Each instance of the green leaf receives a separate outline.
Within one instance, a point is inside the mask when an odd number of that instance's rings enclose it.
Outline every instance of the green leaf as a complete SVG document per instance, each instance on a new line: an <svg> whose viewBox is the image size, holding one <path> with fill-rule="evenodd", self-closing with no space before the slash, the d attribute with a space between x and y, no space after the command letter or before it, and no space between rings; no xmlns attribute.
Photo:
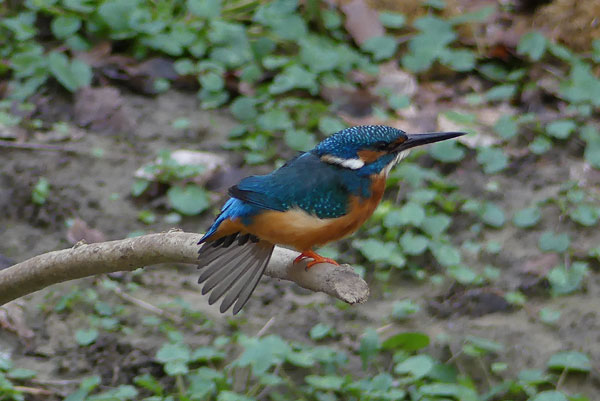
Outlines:
<svg viewBox="0 0 600 401"><path fill-rule="evenodd" d="M170 362L181 361L186 363L190 361L191 352L190 348L186 345L181 343L164 343L161 347L156 354L156 359L160 362L164 364Z"/></svg>
<svg viewBox="0 0 600 401"><path fill-rule="evenodd" d="M309 333L311 339L316 340L320 340L328 336L330 336L334 334L332 327L323 323L319 323L314 326L311 329Z"/></svg>
<svg viewBox="0 0 600 401"><path fill-rule="evenodd" d="M546 131L549 135L559 139L567 139L570 135L577 127L574 121L570 120L557 120L550 123L546 126Z"/></svg>
<svg viewBox="0 0 600 401"><path fill-rule="evenodd" d="M501 227L505 223L505 218L503 210L495 204L491 202L486 202L481 212L481 217L485 224L497 228Z"/></svg>
<svg viewBox="0 0 600 401"><path fill-rule="evenodd" d="M538 61L542 58L544 54L546 49L547 41L545 37L540 33L536 31L532 31L522 36L518 44L517 49L517 53L521 55L527 55L530 59L534 61Z"/></svg>
<svg viewBox="0 0 600 401"><path fill-rule="evenodd" d="M420 235L416 235L409 231L406 231L400 239L400 243L404 252L405 253L411 255L419 255L423 253L426 249L428 245L429 241L425 236Z"/></svg>
<svg viewBox="0 0 600 401"><path fill-rule="evenodd" d="M7 377L18 380L26 380L31 379L37 376L37 372L33 370L29 369L21 368L11 369L7 374Z"/></svg>
<svg viewBox="0 0 600 401"><path fill-rule="evenodd" d="M34 187L32 191L32 202L38 205L43 205L46 201L49 195L50 191L50 185L48 181L45 177L40 177Z"/></svg>
<svg viewBox="0 0 600 401"><path fill-rule="evenodd" d="M465 152L463 148L459 145L457 141L445 141L436 143L429 147L429 152L433 158L441 162L448 163L458 162L464 158Z"/></svg>
<svg viewBox="0 0 600 401"><path fill-rule="evenodd" d="M592 205L588 204L581 203L574 207L569 208L569 215L572 220L584 226L593 226L597 223L600 216L600 210L596 207Z"/></svg>
<svg viewBox="0 0 600 401"><path fill-rule="evenodd" d="M446 267L459 265L461 261L461 255L458 249L448 244L431 244L430 249L439 264Z"/></svg>
<svg viewBox="0 0 600 401"><path fill-rule="evenodd" d="M452 220L451 218L444 214L436 214L434 215L427 215L424 220L421 228L428 234L434 238L439 237L449 226Z"/></svg>
<svg viewBox="0 0 600 401"><path fill-rule="evenodd" d="M541 213L540 209L536 206L532 206L527 208L520 210L516 212L513 218L513 224L518 227L525 228L533 227L540 221L541 217Z"/></svg>
<svg viewBox="0 0 600 401"><path fill-rule="evenodd" d="M305 69L298 65L293 65L286 68L275 77L271 85L269 85L269 93L275 95L283 93L293 89L307 89L311 94L315 95L318 91L317 75L316 74Z"/></svg>
<svg viewBox="0 0 600 401"><path fill-rule="evenodd" d="M253 120L258 116L258 112L256 108L257 103L257 99L248 97L240 96L235 99L231 104L230 109L231 112L235 118L241 121L249 121Z"/></svg>
<svg viewBox="0 0 600 401"><path fill-rule="evenodd" d="M517 135L519 128L518 121L514 116L506 115L502 115L496 122L493 127L495 132L502 138L507 140L512 138Z"/></svg>
<svg viewBox="0 0 600 401"><path fill-rule="evenodd" d="M539 135L530 143L529 148L530 149L532 153L539 155L544 153L548 151L552 146L552 142L544 136L540 135Z"/></svg>
<svg viewBox="0 0 600 401"><path fill-rule="evenodd" d="M455 71L462 72L470 71L474 69L476 62L476 55L473 51L466 49L455 50L448 48L439 53L439 59L441 63L447 66L451 69Z"/></svg>
<svg viewBox="0 0 600 401"><path fill-rule="evenodd" d="M552 324L557 323L561 316L561 312L557 310L553 309L549 307L545 307L540 310L539 315L541 321L547 324Z"/></svg>
<svg viewBox="0 0 600 401"><path fill-rule="evenodd" d="M453 24L458 24L478 22L484 22L496 11L496 7L492 5L488 6L485 6L471 12L461 13L458 15L451 18L450 21Z"/></svg>
<svg viewBox="0 0 600 401"><path fill-rule="evenodd" d="M210 207L211 202L207 192L202 188L193 184L189 184L184 187L176 186L171 187L167 192L167 197L172 208L185 215L196 215L204 211Z"/></svg>
<svg viewBox="0 0 600 401"><path fill-rule="evenodd" d="M69 60L64 54L52 51L48 57L50 70L55 78L67 89L72 92L73 92L82 87L88 86L91 84L92 76L92 70L87 64L80 60L74 60L70 63Z"/></svg>
<svg viewBox="0 0 600 401"><path fill-rule="evenodd" d="M571 69L569 79L560 83L560 92L564 98L574 103L590 103L596 106L600 106L600 79L597 78L591 70L591 66L583 63L576 63Z"/></svg>
<svg viewBox="0 0 600 401"><path fill-rule="evenodd" d="M447 269L448 274L462 284L473 284L479 281L481 281L481 277L474 271L470 268L466 266L462 265L455 265L453 266L448 266Z"/></svg>
<svg viewBox="0 0 600 401"><path fill-rule="evenodd" d="M508 156L499 148L487 147L483 147L478 150L477 160L483 167L485 174L493 174L499 172L503 170L507 167L508 163Z"/></svg>
<svg viewBox="0 0 600 401"><path fill-rule="evenodd" d="M405 332L393 336L384 341L381 345L383 349L388 350L403 350L408 352L417 351L424 348L428 346L430 342L429 338L426 334L419 332Z"/></svg>
<svg viewBox="0 0 600 401"><path fill-rule="evenodd" d="M568 401L568 399L562 392L551 390L546 390L548 391L543 391L538 393L529 400L531 401Z"/></svg>
<svg viewBox="0 0 600 401"><path fill-rule="evenodd" d="M388 11L384 11L379 13L379 19L381 23L384 27L389 28L397 29L403 27L406 21L406 17L402 14Z"/></svg>
<svg viewBox="0 0 600 401"><path fill-rule="evenodd" d="M256 401L256 399L252 397L250 397L226 390L222 390L224 391L220 391L217 397L217 401Z"/></svg>
<svg viewBox="0 0 600 401"><path fill-rule="evenodd" d="M510 84L505 84L501 85L497 85L486 92L485 97L488 101L499 101L508 100L514 97L517 89L516 85Z"/></svg>
<svg viewBox="0 0 600 401"><path fill-rule="evenodd" d="M293 127L293 123L288 112L284 110L278 109L272 109L268 110L257 118L257 123L259 127L267 131L281 131L289 129Z"/></svg>
<svg viewBox="0 0 600 401"><path fill-rule="evenodd" d="M422 354L410 357L399 363L394 367L394 372L401 375L404 374L408 374L412 375L416 379L420 379L428 375L434 367L436 363L430 356Z"/></svg>
<svg viewBox="0 0 600 401"><path fill-rule="evenodd" d="M539 246L542 251L549 252L555 252L562 253L566 251L569 247L570 243L570 239L567 233L558 234L551 231L546 231L541 234L539 241Z"/></svg>
<svg viewBox="0 0 600 401"><path fill-rule="evenodd" d="M377 354L380 348L380 340L377 331L372 328L368 328L365 332L360 341L359 354L361 358L364 367L366 367L368 362Z"/></svg>
<svg viewBox="0 0 600 401"><path fill-rule="evenodd" d="M403 320L408 318L420 310L420 306L409 299L394 302L392 312L392 318L399 320Z"/></svg>
<svg viewBox="0 0 600 401"><path fill-rule="evenodd" d="M422 205L415 202L407 202L401 209L394 209L387 214L384 219L384 226L389 228L394 227L398 227L408 225L412 225L419 228L425 217L425 211Z"/></svg>
<svg viewBox="0 0 600 401"><path fill-rule="evenodd" d="M80 29L81 25L81 21L78 17L74 16L68 16L62 15L56 17L52 20L51 27L52 32L54 36L58 39L65 39L70 36L76 33Z"/></svg>
<svg viewBox="0 0 600 401"><path fill-rule="evenodd" d="M337 118L328 116L324 116L319 119L318 127L319 125L319 131L326 135L330 135L337 132L341 131L347 127L342 121Z"/></svg>
<svg viewBox="0 0 600 401"><path fill-rule="evenodd" d="M310 375L305 377L305 381L310 385L315 388L319 390L332 391L337 391L341 390L343 383L344 385L345 380L343 377L330 375L328 376L322 376Z"/></svg>
<svg viewBox="0 0 600 401"><path fill-rule="evenodd" d="M585 354L575 351L566 351L562 352L559 352L551 356L551 357L547 364L548 368L553 369L573 371L588 372L591 370L591 363L589 357Z"/></svg>
<svg viewBox="0 0 600 401"><path fill-rule="evenodd" d="M400 252L396 243L392 242L385 242L372 238L364 240L356 240L352 242L353 246L361 252L365 258L373 262L386 262L392 264L397 267L403 267L406 261Z"/></svg>
<svg viewBox="0 0 600 401"><path fill-rule="evenodd" d="M373 56L374 60L379 61L391 58L397 50L398 43L395 37L389 36L385 36L374 37L370 38L361 45L361 49L366 52L371 53Z"/></svg>
<svg viewBox="0 0 600 401"><path fill-rule="evenodd" d="M221 0L187 0L187 8L191 14L203 18L209 19L214 18L219 18L221 11Z"/></svg>
<svg viewBox="0 0 600 401"><path fill-rule="evenodd" d="M582 287L583 280L588 273L588 267L587 263L581 262L575 262L568 268L562 265L555 267L549 272L547 277L554 295L564 295L569 294L578 290Z"/></svg>
<svg viewBox="0 0 600 401"><path fill-rule="evenodd" d="M314 135L304 130L287 130L284 135L284 140L287 145L291 148L295 150L302 151L307 151L313 148L317 145L317 141Z"/></svg>
<svg viewBox="0 0 600 401"><path fill-rule="evenodd" d="M244 338L241 342L245 350L236 363L241 366L251 366L254 374L260 376L267 372L270 367L284 361L291 352L290 346L278 336L274 335L270 335L262 338Z"/></svg>
<svg viewBox="0 0 600 401"><path fill-rule="evenodd" d="M86 346L91 344L95 342L97 338L99 333L96 329L90 329L86 330L84 329L80 329L75 331L75 338L78 344L82 346Z"/></svg>

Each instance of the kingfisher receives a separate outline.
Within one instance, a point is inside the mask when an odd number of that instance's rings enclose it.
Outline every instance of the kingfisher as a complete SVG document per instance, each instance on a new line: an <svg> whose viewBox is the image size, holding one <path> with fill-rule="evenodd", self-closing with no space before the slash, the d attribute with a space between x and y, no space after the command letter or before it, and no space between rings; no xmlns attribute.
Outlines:
<svg viewBox="0 0 600 401"><path fill-rule="evenodd" d="M301 253L293 263L309 258L306 269L319 263L339 264L334 260L317 254L314 249L352 234L372 215L383 196L387 177L391 169L414 147L458 137L463 132L441 132L421 134L409 134L399 129L381 125L367 125L347 128L328 137L311 150L299 154L271 173L244 178L227 192L230 197L213 223L198 243L202 245L199 251L198 266L202 269L198 284L203 284L202 295L210 292L209 301L211 305L224 296L220 309L223 314L233 305L234 316L242 309L255 289L269 262L275 245L293 248Z"/></svg>

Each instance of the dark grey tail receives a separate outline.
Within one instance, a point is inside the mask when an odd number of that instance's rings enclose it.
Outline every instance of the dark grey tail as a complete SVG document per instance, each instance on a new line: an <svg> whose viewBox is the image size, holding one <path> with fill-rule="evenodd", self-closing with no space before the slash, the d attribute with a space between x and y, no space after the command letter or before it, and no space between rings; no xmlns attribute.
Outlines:
<svg viewBox="0 0 600 401"><path fill-rule="evenodd" d="M205 283L202 289L202 295L211 292L208 303L212 305L225 295L219 309L223 314L235 303L233 310L234 315L238 313L246 303L255 289L271 257L274 248L273 244L248 234L236 233L215 241L206 241L199 250L198 266L203 270L198 280L199 284Z"/></svg>

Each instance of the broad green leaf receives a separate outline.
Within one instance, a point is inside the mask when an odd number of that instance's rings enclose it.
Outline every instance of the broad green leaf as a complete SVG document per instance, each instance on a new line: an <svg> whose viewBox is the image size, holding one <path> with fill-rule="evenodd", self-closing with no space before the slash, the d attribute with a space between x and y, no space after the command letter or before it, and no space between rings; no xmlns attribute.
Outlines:
<svg viewBox="0 0 600 401"><path fill-rule="evenodd" d="M394 302L391 316L395 319L400 320L406 319L416 313L420 310L420 306L409 299L400 301Z"/></svg>
<svg viewBox="0 0 600 401"><path fill-rule="evenodd" d="M91 84L92 76L92 70L87 64L80 60L76 60L70 61L64 54L53 51L49 54L48 58L50 70L55 78L67 89L72 92L73 92L82 87L88 86Z"/></svg>
<svg viewBox="0 0 600 401"><path fill-rule="evenodd" d="M185 215L196 215L204 211L210 207L211 202L207 192L202 188L193 184L189 184L184 187L176 186L171 187L167 192L167 197L172 208Z"/></svg>
<svg viewBox="0 0 600 401"><path fill-rule="evenodd" d="M62 15L56 17L52 20L51 27L52 32L54 36L58 39L65 39L70 36L76 33L80 29L81 25L81 21L78 17L74 16L68 16Z"/></svg>
<svg viewBox="0 0 600 401"><path fill-rule="evenodd" d="M552 145L552 143L549 139L544 136L540 135L538 135L529 145L529 149L535 154L539 155L544 153L551 149Z"/></svg>
<svg viewBox="0 0 600 401"><path fill-rule="evenodd" d="M330 375L328 376L322 376L310 375L305 377L305 381L311 386L315 388L320 390L331 391L337 391L341 390L343 383L344 385L345 380L343 377Z"/></svg>
<svg viewBox="0 0 600 401"><path fill-rule="evenodd" d="M408 225L412 225L418 227L421 225L425 217L425 212L422 205L415 202L408 202L401 208L392 210L384 219L384 225L387 227L396 227Z"/></svg>
<svg viewBox="0 0 600 401"><path fill-rule="evenodd" d="M519 125L516 118L512 116L508 115L503 115L498 119L494 125L494 131L502 138L507 140L512 138L517 135L519 129Z"/></svg>
<svg viewBox="0 0 600 401"><path fill-rule="evenodd" d="M196 16L208 19L220 17L221 7L221 0L187 0L187 8L189 12Z"/></svg>
<svg viewBox="0 0 600 401"><path fill-rule="evenodd" d="M536 206L533 206L520 210L516 212L513 218L513 224L517 226L517 227L526 228L535 226L541 219L541 213L540 209Z"/></svg>
<svg viewBox="0 0 600 401"><path fill-rule="evenodd" d="M276 95L286 92L293 89L306 89L313 95L318 92L318 86L316 73L311 72L298 65L293 65L284 69L281 73L277 74L269 88L269 93Z"/></svg>
<svg viewBox="0 0 600 401"><path fill-rule="evenodd" d="M464 149L459 145L457 141L444 141L433 144L429 148L429 152L433 158L441 162L450 163L461 161L465 154Z"/></svg>
<svg viewBox="0 0 600 401"><path fill-rule="evenodd" d="M507 100L511 99L515 95L517 88L514 84L504 84L502 85L498 85L492 88L486 92L485 97L488 101L500 101Z"/></svg>
<svg viewBox="0 0 600 401"><path fill-rule="evenodd" d="M561 316L561 312L557 310L553 309L549 307L545 307L540 310L539 315L541 321L547 324L552 324L557 323Z"/></svg>
<svg viewBox="0 0 600 401"><path fill-rule="evenodd" d="M235 118L241 121L249 121L253 120L258 116L258 112L256 108L257 103L257 99L253 98L240 96L235 99L231 104L230 108L231 112Z"/></svg>
<svg viewBox="0 0 600 401"><path fill-rule="evenodd" d="M568 268L563 265L555 267L548 273L547 277L554 295L562 295L569 294L581 288L583 280L588 273L588 267L587 263L581 262L575 262Z"/></svg>
<svg viewBox="0 0 600 401"><path fill-rule="evenodd" d="M295 150L302 151L307 151L313 148L317 145L317 141L314 135L304 130L287 130L284 135L284 140L287 145L291 148Z"/></svg>
<svg viewBox="0 0 600 401"><path fill-rule="evenodd" d="M531 60L535 61L539 61L542 57L546 49L547 39L540 33L536 31L532 31L522 36L518 44L517 49L517 53L523 55L527 55Z"/></svg>
<svg viewBox="0 0 600 401"><path fill-rule="evenodd" d="M378 37L373 37L364 42L361 46L361 49L366 52L371 53L373 56L374 60L379 61L391 58L396 51L398 45L397 38L390 36L380 36Z"/></svg>
<svg viewBox="0 0 600 401"><path fill-rule="evenodd" d="M397 29L403 27L406 21L406 17L402 14L388 11L384 11L379 13L379 19L383 26L389 28Z"/></svg>
<svg viewBox="0 0 600 401"><path fill-rule="evenodd" d="M38 205L43 205L46 201L49 195L50 191L50 185L48 180L44 177L40 177L34 187L32 191L32 202Z"/></svg>
<svg viewBox="0 0 600 401"><path fill-rule="evenodd" d="M600 216L600 211L598 207L588 204L581 203L576 206L569 209L569 215L572 220L584 226L593 226L597 223Z"/></svg>
<svg viewBox="0 0 600 401"><path fill-rule="evenodd" d="M323 323L319 323L314 326L311 329L309 333L311 339L315 340L319 340L331 335L334 333L332 327Z"/></svg>
<svg viewBox="0 0 600 401"><path fill-rule="evenodd" d="M581 63L576 63L571 69L570 76L568 80L562 82L560 86L560 92L565 99L575 103L580 103L587 102L592 104L597 107L600 106L600 79L598 79L592 71L590 65Z"/></svg>
<svg viewBox="0 0 600 401"><path fill-rule="evenodd" d="M427 215L425 218L421 227L424 231L434 238L438 237L448 228L452 221L450 217L444 214L436 214L434 215Z"/></svg>
<svg viewBox="0 0 600 401"><path fill-rule="evenodd" d="M530 398L530 401L568 401L568 399L562 392L551 390L546 390L548 391L543 391Z"/></svg>
<svg viewBox="0 0 600 401"><path fill-rule="evenodd" d="M161 347L157 352L156 359L163 364L168 362L179 361L188 362L191 358L191 352L190 348L186 345L181 343L164 343Z"/></svg>
<svg viewBox="0 0 600 401"><path fill-rule="evenodd" d="M366 367L368 362L379 352L380 346L380 341L378 333L373 328L368 328L365 332L360 341L359 354L361 358L364 367Z"/></svg>
<svg viewBox="0 0 600 401"><path fill-rule="evenodd" d="M280 109L271 109L260 115L257 119L257 123L259 127L265 130L270 132L275 131L283 131L289 129L293 127L293 123L288 112L284 110Z"/></svg>
<svg viewBox="0 0 600 401"><path fill-rule="evenodd" d="M508 156L499 148L487 147L483 147L478 150L477 160L483 167L484 172L487 174L492 174L497 173L503 170L507 167L508 163Z"/></svg>
<svg viewBox="0 0 600 401"><path fill-rule="evenodd" d="M481 277L474 271L470 268L466 266L462 265L455 265L451 266L448 266L447 269L448 274L462 284L473 284L481 281Z"/></svg>
<svg viewBox="0 0 600 401"><path fill-rule="evenodd" d="M430 341L428 336L426 334L419 332L405 332L393 336L384 341L381 345L383 349L388 350L393 350L416 351L424 348L428 346Z"/></svg>
<svg viewBox="0 0 600 401"><path fill-rule="evenodd" d="M570 243L570 239L567 233L558 234L551 231L546 231L541 234L539 241L539 246L542 251L549 252L556 252L561 253L566 251L569 247Z"/></svg>
<svg viewBox="0 0 600 401"><path fill-rule="evenodd" d="M501 227L505 223L505 218L503 210L495 204L491 202L486 202L484 205L480 215L485 224L497 228Z"/></svg>
<svg viewBox="0 0 600 401"><path fill-rule="evenodd" d="M236 363L241 366L252 366L253 373L258 376L264 374L272 366L282 362L291 352L290 346L278 336L274 335L270 335L262 338L243 338L242 343L245 350Z"/></svg>
<svg viewBox="0 0 600 401"><path fill-rule="evenodd" d="M571 133L575 130L577 126L573 120L557 120L550 123L546 126L546 131L549 135L559 139L565 139L569 137Z"/></svg>
<svg viewBox="0 0 600 401"><path fill-rule="evenodd" d="M217 401L256 401L256 399L252 397L250 397L243 395L227 390L222 390L224 391L220 391L218 396L217 397Z"/></svg>
<svg viewBox="0 0 600 401"><path fill-rule="evenodd" d="M75 334L75 338L78 344L84 346L90 345L91 344L95 342L99 334L97 330L92 328L93 329L82 329L76 330Z"/></svg>
<svg viewBox="0 0 600 401"><path fill-rule="evenodd" d="M420 235L416 235L409 231L406 231L400 239L400 243L404 252L405 253L411 255L419 255L423 253L426 249L428 245L429 241L425 236Z"/></svg>
<svg viewBox="0 0 600 401"><path fill-rule="evenodd" d="M424 377L432 370L436 363L430 356L423 354L420 355L412 356L397 364L394 369L394 372L398 374L408 374L412 375L416 379L420 379Z"/></svg>
<svg viewBox="0 0 600 401"><path fill-rule="evenodd" d="M448 244L430 244L430 249L436 259L441 265L446 267L450 266L459 265L461 261L461 255L458 249Z"/></svg>
<svg viewBox="0 0 600 401"><path fill-rule="evenodd" d="M586 354L576 351L565 351L563 352L559 352L551 356L551 357L547 364L548 368L553 369L565 370L572 371L589 372L591 369L591 363L589 358Z"/></svg>

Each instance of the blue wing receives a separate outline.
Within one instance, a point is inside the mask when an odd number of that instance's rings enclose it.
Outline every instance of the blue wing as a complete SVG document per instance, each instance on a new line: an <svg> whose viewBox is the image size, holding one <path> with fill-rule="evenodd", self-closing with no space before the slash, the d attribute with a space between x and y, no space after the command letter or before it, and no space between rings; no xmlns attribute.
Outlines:
<svg viewBox="0 0 600 401"><path fill-rule="evenodd" d="M319 157L311 153L303 153L268 175L247 177L228 191L231 196L257 208L270 210L285 211L294 207L298 207L320 218L334 218L344 216L348 211L349 196L354 195L366 198L370 197L370 179L366 177L361 177L353 171L334 165L322 162Z"/></svg>

